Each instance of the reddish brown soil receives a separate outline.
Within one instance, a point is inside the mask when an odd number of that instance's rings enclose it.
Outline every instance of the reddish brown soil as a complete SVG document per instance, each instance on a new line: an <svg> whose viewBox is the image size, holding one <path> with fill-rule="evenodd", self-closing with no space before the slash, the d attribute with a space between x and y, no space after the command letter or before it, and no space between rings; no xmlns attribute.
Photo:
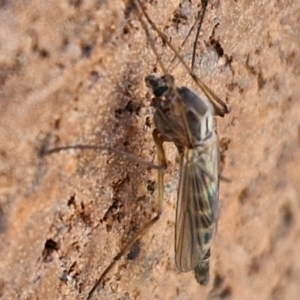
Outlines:
<svg viewBox="0 0 300 300"><path fill-rule="evenodd" d="M107 145L126 150L149 161L156 160L155 149L151 134L153 128L150 98L144 83L144 77L159 67L134 10L122 1L5 1L0 1L0 289L1 299L84 299L99 275L128 240L154 213L156 206L156 172L117 155L91 151L66 151L42 158L38 155L46 141L51 147L82 143ZM212 247L211 282L207 287L198 286L192 272L179 273L174 266L174 230L178 169L174 145L166 145L169 166L165 178L166 183L164 209L161 219L141 241L135 260L122 259L106 278L105 287L96 294L95 299L220 299L249 300L298 299L300 294L300 165L300 1L278 1L227 1L210 0L197 48L196 72L231 108L231 114L217 120L222 152L222 175L231 181L221 182L220 193L221 211L218 232ZM187 3L182 3L182 11L187 18L177 24L179 1L149 1L147 12L178 48L187 34L197 14L197 2L191 9ZM198 90L181 64L170 70L168 62L174 55L151 30L159 53L179 84ZM180 53L190 64L194 34Z"/></svg>

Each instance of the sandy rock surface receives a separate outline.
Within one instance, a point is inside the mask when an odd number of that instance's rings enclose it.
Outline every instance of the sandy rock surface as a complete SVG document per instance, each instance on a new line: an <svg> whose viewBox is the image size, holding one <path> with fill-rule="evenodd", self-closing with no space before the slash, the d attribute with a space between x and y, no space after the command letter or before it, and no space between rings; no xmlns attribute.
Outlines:
<svg viewBox="0 0 300 300"><path fill-rule="evenodd" d="M84 299L101 273L130 238L156 213L156 171L116 154L104 152L70 150L43 157L39 155L42 148L79 144L96 144L125 150L148 161L156 161L156 151L152 136L153 127L151 97L145 86L144 77L154 71L161 71L131 1L0 1L0 294L0 299ZM169 165L165 175L165 201L162 217L141 240L137 248L131 252L132 259L122 258L106 277L103 288L96 292L94 299L219 299L248 300L299 299L300 291L300 165L300 1L287 1L210 0L197 46L195 73L231 106L231 112L223 118L217 118L218 132L221 142L222 176L230 180L220 182L220 216L217 234L212 247L210 284L204 288L196 283L193 272L178 273L174 260L174 239L176 196L179 176L176 149L171 143L165 146ZM184 47L180 48L196 17L202 1L175 1L147 1L146 10L157 25L173 43L187 63L191 63L195 29ZM179 62L170 63L174 55L152 29L151 34L162 61L180 84L201 92Z"/></svg>

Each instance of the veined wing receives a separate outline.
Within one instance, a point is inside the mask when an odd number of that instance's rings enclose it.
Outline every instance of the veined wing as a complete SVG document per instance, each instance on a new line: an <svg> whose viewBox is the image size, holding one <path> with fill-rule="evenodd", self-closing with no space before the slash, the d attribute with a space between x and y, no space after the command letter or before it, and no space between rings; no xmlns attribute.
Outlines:
<svg viewBox="0 0 300 300"><path fill-rule="evenodd" d="M207 142L192 149L185 148L182 155L180 181L179 185L176 218L175 243L175 257L177 269L182 272L190 271L196 267L201 259L203 259L210 247L211 241L217 227L218 211L219 167L219 152L217 135L214 133Z"/></svg>

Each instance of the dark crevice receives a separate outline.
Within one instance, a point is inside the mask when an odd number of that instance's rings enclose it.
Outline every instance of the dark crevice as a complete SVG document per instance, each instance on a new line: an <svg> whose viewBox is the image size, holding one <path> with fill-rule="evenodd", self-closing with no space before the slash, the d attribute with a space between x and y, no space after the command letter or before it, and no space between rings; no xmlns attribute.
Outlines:
<svg viewBox="0 0 300 300"><path fill-rule="evenodd" d="M83 57L90 58L92 54L94 49L94 45L92 44L83 44L81 47L81 49Z"/></svg>
<svg viewBox="0 0 300 300"><path fill-rule="evenodd" d="M217 54L219 56L217 57L222 57L224 55L224 51L220 43L218 42L220 41L218 41L213 38L211 38L210 41L210 46L213 47L213 48Z"/></svg>
<svg viewBox="0 0 300 300"><path fill-rule="evenodd" d="M53 252L58 250L59 248L59 246L57 242L56 242L52 239L48 239L45 243L44 249L42 255L44 263L51 262L53 258L52 257Z"/></svg>
<svg viewBox="0 0 300 300"><path fill-rule="evenodd" d="M139 240L137 240L132 246L129 253L127 255L127 259L129 260L133 260L137 258L139 254L141 249L141 245Z"/></svg>

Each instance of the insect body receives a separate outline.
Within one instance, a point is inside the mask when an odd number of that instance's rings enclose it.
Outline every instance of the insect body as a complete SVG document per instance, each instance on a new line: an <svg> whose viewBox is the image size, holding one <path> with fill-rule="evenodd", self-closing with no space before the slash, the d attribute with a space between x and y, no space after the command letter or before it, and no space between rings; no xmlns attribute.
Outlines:
<svg viewBox="0 0 300 300"><path fill-rule="evenodd" d="M163 151L162 145L164 141L175 143L180 155L180 179L176 215L175 248L176 266L179 271L186 272L194 269L197 281L205 286L209 280L209 262L211 241L216 229L218 209L219 165L219 157L218 138L215 132L213 107L209 101L199 96L186 87L176 87L172 76L168 74L162 77L150 76L146 77L146 83L152 90L154 95L153 104L155 108L154 121L156 128L153 133L158 151ZM163 156L162 163L165 164L164 155L158 153L158 157Z"/></svg>
<svg viewBox="0 0 300 300"><path fill-rule="evenodd" d="M153 138L157 149L157 156L158 164L154 165L124 151L115 148L96 145L80 145L61 147L44 151L45 155L68 149L90 149L110 151L146 165L157 170L158 176L157 187L158 197L158 206L157 213L126 245L113 259L112 261L101 274L89 292L86 299L91 299L99 286L103 285L104 279L123 255L134 245L136 241L144 235L154 223L158 221L162 211L164 184L164 168L168 165L163 147L163 142L173 142L177 147L180 158L180 177L176 215L175 246L175 260L178 271L185 272L194 270L196 279L200 284L205 285L209 282L209 270L210 248L212 240L217 228L219 183L219 148L214 119L215 115L223 116L230 111L226 104L214 94L212 90L199 79L187 65L165 36L152 21L139 0L134 0L134 4L138 9L138 18L143 27L150 45L165 75L161 77L151 75L146 77L146 83L153 93L152 105L155 109ZM186 87L176 87L173 76L168 74L158 55L146 24L144 18L152 28L169 47L174 53L176 57L182 64L196 84L203 92L206 98L201 97ZM195 57L195 46L192 57ZM202 25L200 20L198 31Z"/></svg>
<svg viewBox="0 0 300 300"><path fill-rule="evenodd" d="M147 223L125 247L116 255L111 263L103 272L89 293L87 299L90 299L107 274L121 257L128 251L135 242L145 234L154 223L158 221L162 211L164 184L164 171L162 167L166 167L167 163L163 146L163 142L174 142L179 152L181 165L176 217L175 244L175 258L177 269L183 273L194 269L196 279L200 284L205 285L209 283L209 270L210 248L212 240L217 228L218 211L219 169L219 153L218 138L215 131L214 115L224 116L229 110L228 106L214 94L212 90L201 81L186 64L176 50L164 35L156 26L142 7L140 0L134 0L141 13L137 15L143 27L151 47L165 75L161 77L151 75L146 77L146 85L151 88L154 95L152 105L155 109L153 138L157 148L158 196L158 206L157 215ZM158 55L148 29L143 19L142 15L161 38L171 49L190 75L196 84L203 92L208 99L200 97L189 89L185 87L176 87L173 76L168 74Z"/></svg>

